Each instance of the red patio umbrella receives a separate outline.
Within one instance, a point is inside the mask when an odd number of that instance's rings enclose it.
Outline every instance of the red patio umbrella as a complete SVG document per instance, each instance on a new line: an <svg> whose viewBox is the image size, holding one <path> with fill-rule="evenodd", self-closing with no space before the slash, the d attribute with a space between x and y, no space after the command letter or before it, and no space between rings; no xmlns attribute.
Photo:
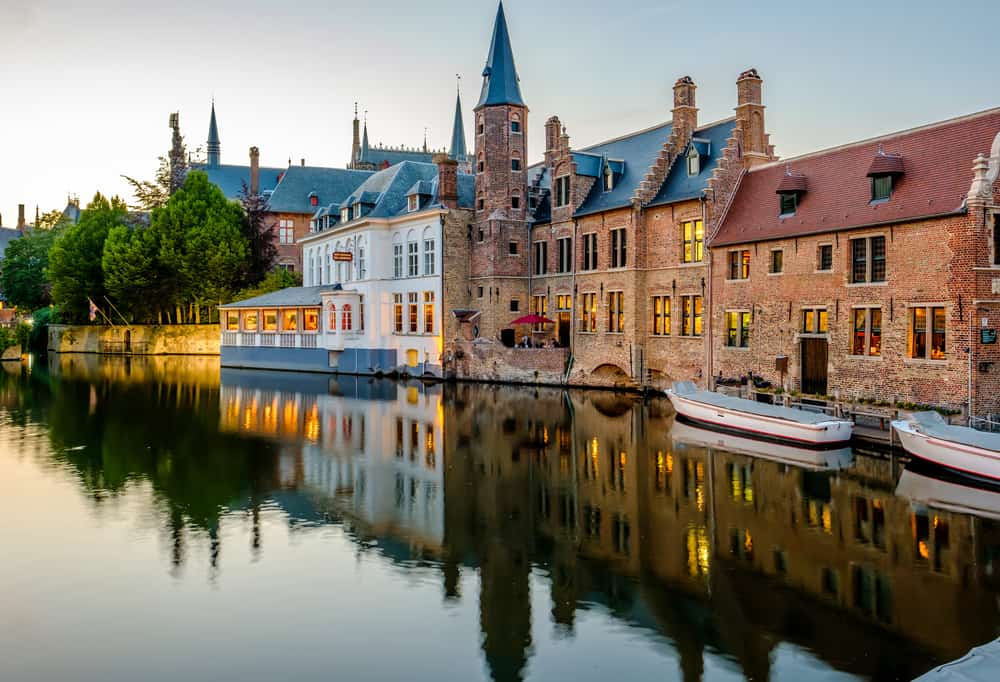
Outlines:
<svg viewBox="0 0 1000 682"><path fill-rule="evenodd" d="M555 324L555 321L537 314L531 314L516 319L509 323L512 325L527 324L531 325L542 324Z"/></svg>

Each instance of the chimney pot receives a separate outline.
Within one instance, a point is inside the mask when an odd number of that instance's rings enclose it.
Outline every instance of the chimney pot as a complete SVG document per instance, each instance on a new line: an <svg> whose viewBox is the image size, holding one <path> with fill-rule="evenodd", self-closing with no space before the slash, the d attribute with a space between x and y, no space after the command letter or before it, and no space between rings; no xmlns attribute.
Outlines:
<svg viewBox="0 0 1000 682"><path fill-rule="evenodd" d="M438 167L438 198L441 204L448 208L457 208L458 204L458 189L457 184L458 166L458 162L449 158L447 154L436 154L433 159Z"/></svg>
<svg viewBox="0 0 1000 682"><path fill-rule="evenodd" d="M305 158L301 158L300 163L301 166L304 167L306 165Z"/></svg>
<svg viewBox="0 0 1000 682"><path fill-rule="evenodd" d="M250 148L250 185L249 189L251 196L257 196L259 193L259 148L255 146Z"/></svg>
<svg viewBox="0 0 1000 682"><path fill-rule="evenodd" d="M25 220L25 204L18 204L18 216L17 229L23 231L26 225Z"/></svg>

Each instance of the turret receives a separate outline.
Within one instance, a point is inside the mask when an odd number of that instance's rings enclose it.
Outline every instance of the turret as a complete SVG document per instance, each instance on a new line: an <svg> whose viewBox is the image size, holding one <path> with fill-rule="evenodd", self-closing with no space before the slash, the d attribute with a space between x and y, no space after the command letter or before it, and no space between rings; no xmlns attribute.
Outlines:
<svg viewBox="0 0 1000 682"><path fill-rule="evenodd" d="M221 147L214 105L214 100L213 100L211 109L210 124L206 148L207 154L207 166L212 167L221 165Z"/></svg>

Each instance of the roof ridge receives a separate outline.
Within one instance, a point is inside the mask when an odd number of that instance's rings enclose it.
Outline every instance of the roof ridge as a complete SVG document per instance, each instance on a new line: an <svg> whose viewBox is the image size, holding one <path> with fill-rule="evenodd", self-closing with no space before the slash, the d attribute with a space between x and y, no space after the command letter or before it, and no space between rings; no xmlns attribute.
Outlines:
<svg viewBox="0 0 1000 682"><path fill-rule="evenodd" d="M748 172L756 172L774 167L778 165L809 159L856 147L894 139L925 131L965 122L992 115L1000 114L1000 106L976 112L913 127L838 145L833 147L817 150L800 155L776 160L750 168Z"/></svg>
<svg viewBox="0 0 1000 682"><path fill-rule="evenodd" d="M657 129L665 127L668 125L672 126L672 118L662 123L649 126L643 129L628 133L583 147L570 151L586 152L597 147L609 144L633 137L650 132Z"/></svg>

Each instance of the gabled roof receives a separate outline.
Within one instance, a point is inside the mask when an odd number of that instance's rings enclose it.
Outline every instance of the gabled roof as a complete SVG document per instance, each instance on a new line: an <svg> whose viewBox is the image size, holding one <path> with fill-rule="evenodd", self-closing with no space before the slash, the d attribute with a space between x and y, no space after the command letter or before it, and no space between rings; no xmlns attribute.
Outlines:
<svg viewBox="0 0 1000 682"><path fill-rule="evenodd" d="M369 171L303 166L291 166L285 170L281 180L271 195L268 204L268 210L275 213L294 213L313 214L317 208L311 204L309 194L316 193L318 205L339 204L360 186L373 173Z"/></svg>
<svg viewBox="0 0 1000 682"><path fill-rule="evenodd" d="M249 187L250 181L250 166L192 164L190 169L206 172L210 181L221 189L226 197L230 199L238 199L242 191L243 182ZM262 193L272 190L277 186L280 175L287 169L281 168L272 168L260 167L260 189Z"/></svg>
<svg viewBox="0 0 1000 682"><path fill-rule="evenodd" d="M603 143L579 150L573 154L587 155L617 160L624 162L623 174L616 178L614 188L609 192L604 192L602 182L595 182L591 192L576 211L576 217L630 205L632 197L670 136L672 124L668 122Z"/></svg>
<svg viewBox="0 0 1000 682"><path fill-rule="evenodd" d="M514 62L508 29L502 2L498 6L491 43L483 75L484 79L480 99L475 109L485 106L508 104L525 106L519 87L519 81Z"/></svg>
<svg viewBox="0 0 1000 682"><path fill-rule="evenodd" d="M676 160L659 191L649 205L656 206L700 197L718 163L735 126L735 118L730 118L695 130L693 143L700 156L700 173L693 176L688 175L686 152Z"/></svg>
<svg viewBox="0 0 1000 682"><path fill-rule="evenodd" d="M713 245L726 245L828 232L879 224L895 223L962 211L973 178L972 166L977 154L989 154L993 142L1000 129L1000 108L991 110L752 168L745 175ZM896 180L891 197L887 202L872 203L868 171L881 143L886 153L901 154L907 171ZM808 190L802 197L793 216L781 218L775 191L785 172L787 164L807 178Z"/></svg>

